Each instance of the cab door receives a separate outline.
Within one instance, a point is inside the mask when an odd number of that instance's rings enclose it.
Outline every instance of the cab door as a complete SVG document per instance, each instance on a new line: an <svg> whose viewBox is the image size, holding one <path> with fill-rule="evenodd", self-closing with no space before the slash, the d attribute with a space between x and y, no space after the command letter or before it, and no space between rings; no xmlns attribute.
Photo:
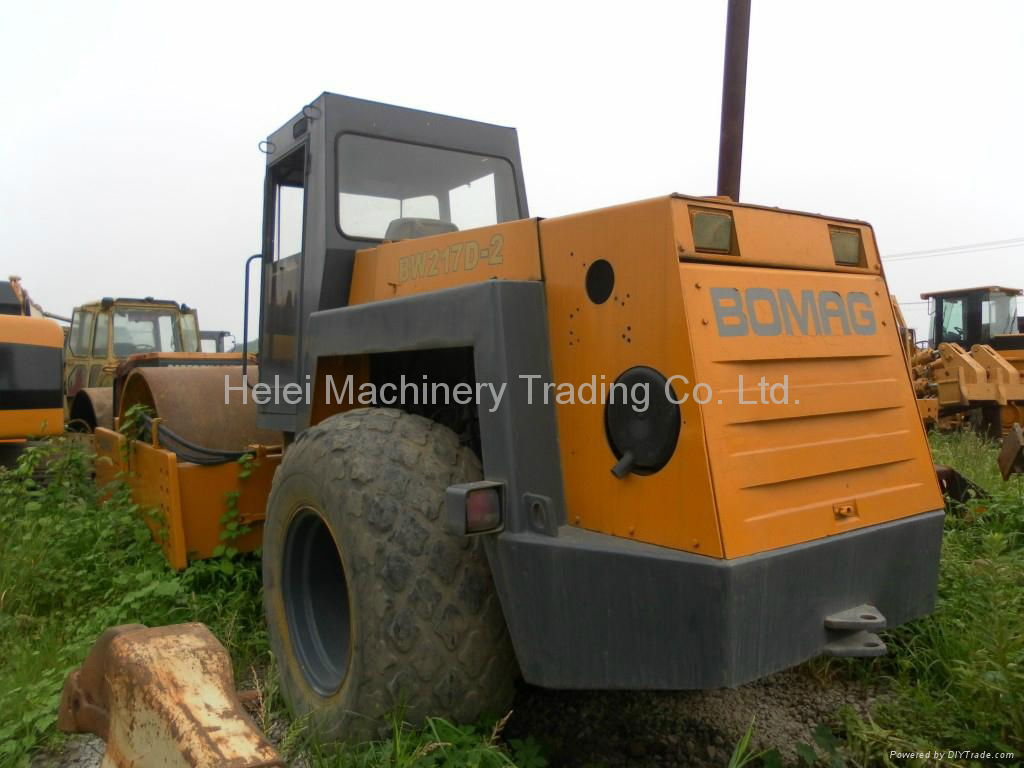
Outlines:
<svg viewBox="0 0 1024 768"><path fill-rule="evenodd" d="M301 315L301 293L306 204L305 188L308 169L308 147L304 143L268 167L265 189L262 307L260 340L260 381L270 386L273 392L269 402L260 405L263 413L295 414L298 403L288 403L280 395L281 389L297 380L300 349L299 319Z"/></svg>
<svg viewBox="0 0 1024 768"><path fill-rule="evenodd" d="M65 369L64 374L66 399L68 403L80 389L89 386L89 358L93 341L93 333L95 322L95 314L92 310L82 309L76 309L73 314L71 326L66 339Z"/></svg>
<svg viewBox="0 0 1024 768"><path fill-rule="evenodd" d="M92 358L89 367L88 387L97 387L109 385L112 379L112 371L108 365L110 337L111 333L111 314L107 312L100 312L96 317L92 346Z"/></svg>

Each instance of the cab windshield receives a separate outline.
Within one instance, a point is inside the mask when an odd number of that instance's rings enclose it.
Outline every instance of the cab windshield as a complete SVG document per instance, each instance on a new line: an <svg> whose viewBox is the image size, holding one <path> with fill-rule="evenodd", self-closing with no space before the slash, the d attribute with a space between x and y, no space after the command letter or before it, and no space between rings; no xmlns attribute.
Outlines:
<svg viewBox="0 0 1024 768"><path fill-rule="evenodd" d="M179 314L174 310L151 309L121 308L113 310L114 337L113 352L115 356L120 357L138 353L157 352L176 352L183 351L180 333L178 326Z"/></svg>
<svg viewBox="0 0 1024 768"><path fill-rule="evenodd" d="M969 346L980 343L988 343L995 335L1015 333L1017 329L1017 296L999 291L976 291L959 295L936 297L936 311L941 312L941 335L938 342L953 342Z"/></svg>
<svg viewBox="0 0 1024 768"><path fill-rule="evenodd" d="M344 133L337 141L338 219L342 232L351 239L395 240L491 225L520 218L513 167L505 159Z"/></svg>
<svg viewBox="0 0 1024 768"><path fill-rule="evenodd" d="M982 313L983 333L987 333L986 340L996 335L1016 333L1017 329L1017 297L1002 293L992 292L984 300L982 306Z"/></svg>

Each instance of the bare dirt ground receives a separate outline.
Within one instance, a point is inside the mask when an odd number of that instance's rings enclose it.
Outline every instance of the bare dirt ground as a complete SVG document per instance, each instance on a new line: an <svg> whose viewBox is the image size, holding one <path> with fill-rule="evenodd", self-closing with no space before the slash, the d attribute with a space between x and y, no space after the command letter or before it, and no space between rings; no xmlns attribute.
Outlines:
<svg viewBox="0 0 1024 768"><path fill-rule="evenodd" d="M731 690L661 693L548 691L523 685L517 695L514 711L504 734L508 738L535 737L543 746L551 765L572 767L669 766L720 767L726 765L733 747L753 720L758 748L778 747L785 756L791 753L792 746L800 741L811 743L814 727L831 721L845 705L865 714L875 694L860 686L840 682L824 683L810 675L805 668L798 668ZM89 735L71 737L60 754L39 755L32 768L98 768L104 748L103 742Z"/></svg>
<svg viewBox="0 0 1024 768"><path fill-rule="evenodd" d="M105 743L97 737L90 735L75 735L68 738L62 751L58 753L52 753L46 752L38 754L32 761L31 768L96 768L100 765L105 749Z"/></svg>
<svg viewBox="0 0 1024 768"><path fill-rule="evenodd" d="M553 766L724 766L735 744L755 720L755 743L759 749L778 748L784 756L792 757L792 746L801 741L812 743L812 732L818 724L830 722L845 705L865 714L874 695L863 687L842 683L822 684L802 668L777 674L739 688L710 691L656 693L608 692L554 692L525 687L517 698L516 708L505 735L510 738L521 738L531 734L542 743Z"/></svg>

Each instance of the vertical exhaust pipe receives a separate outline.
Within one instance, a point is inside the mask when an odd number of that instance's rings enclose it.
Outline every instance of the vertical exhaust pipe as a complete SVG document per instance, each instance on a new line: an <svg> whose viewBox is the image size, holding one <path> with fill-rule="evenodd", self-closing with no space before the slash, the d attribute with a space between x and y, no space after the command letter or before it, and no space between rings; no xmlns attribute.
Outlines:
<svg viewBox="0 0 1024 768"><path fill-rule="evenodd" d="M740 188L747 65L751 0L729 0L728 7L723 79L717 194L738 201Z"/></svg>

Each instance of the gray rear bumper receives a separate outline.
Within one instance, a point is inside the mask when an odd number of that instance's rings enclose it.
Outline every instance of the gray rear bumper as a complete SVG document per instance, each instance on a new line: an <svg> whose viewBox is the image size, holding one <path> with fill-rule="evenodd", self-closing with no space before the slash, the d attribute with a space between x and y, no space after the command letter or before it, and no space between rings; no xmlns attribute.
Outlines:
<svg viewBox="0 0 1024 768"><path fill-rule="evenodd" d="M691 689L735 686L794 665L821 653L830 636L824 617L864 603L878 607L892 627L929 613L935 601L944 512L936 511L835 536L733 560L717 560L561 525L555 537L531 532L501 534L487 544L495 579L524 678L531 683L552 688L621 689Z"/></svg>

